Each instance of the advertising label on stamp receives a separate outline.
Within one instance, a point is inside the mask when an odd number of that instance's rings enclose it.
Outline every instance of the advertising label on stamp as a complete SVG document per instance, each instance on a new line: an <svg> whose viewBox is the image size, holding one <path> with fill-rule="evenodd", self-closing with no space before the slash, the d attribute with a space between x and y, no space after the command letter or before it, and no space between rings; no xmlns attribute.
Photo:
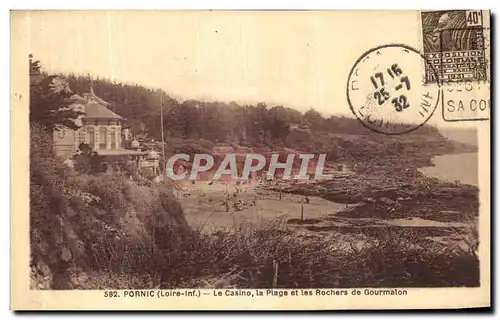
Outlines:
<svg viewBox="0 0 500 320"><path fill-rule="evenodd" d="M423 55L415 49L405 45L391 44L381 46L370 50L362 55L353 66L349 75L347 87L347 99L352 112L364 126L375 132L392 135L403 134L417 129L426 123L436 109L440 96L440 86L426 86L422 84L422 78L421 69L417 67L423 63L428 65Z"/></svg>
<svg viewBox="0 0 500 320"><path fill-rule="evenodd" d="M442 114L443 120L448 122L469 121L476 121L489 120L491 103L490 96L490 84L484 81L478 82L470 80L466 80L462 82L457 82L452 85L450 84L443 84Z"/></svg>
<svg viewBox="0 0 500 320"><path fill-rule="evenodd" d="M421 16L423 48L424 54L429 63L425 69L425 83L436 83L437 79L443 82L451 81L458 82L466 80L481 81L487 81L488 64L485 51L486 47L484 33L483 19L484 19L482 10L456 10L452 11L444 11L422 12Z"/></svg>

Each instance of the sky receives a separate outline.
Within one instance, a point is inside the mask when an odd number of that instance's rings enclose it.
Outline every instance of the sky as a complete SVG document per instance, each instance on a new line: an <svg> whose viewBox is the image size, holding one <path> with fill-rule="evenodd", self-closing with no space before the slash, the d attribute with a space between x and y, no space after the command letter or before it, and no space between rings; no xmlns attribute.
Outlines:
<svg viewBox="0 0 500 320"><path fill-rule="evenodd" d="M345 97L348 75L356 60L369 49L388 43L403 43L416 48L420 47L419 16L417 12L382 12L360 11L353 13L339 12L252 12L248 11L232 12L96 11L33 11L26 18L30 50L47 71L83 74L113 79L119 82L134 83L153 88L161 88L179 100L193 99L245 103L264 102L271 106L282 105L304 111L312 108L326 115L334 114L353 116ZM439 117L433 116L432 122L440 122Z"/></svg>

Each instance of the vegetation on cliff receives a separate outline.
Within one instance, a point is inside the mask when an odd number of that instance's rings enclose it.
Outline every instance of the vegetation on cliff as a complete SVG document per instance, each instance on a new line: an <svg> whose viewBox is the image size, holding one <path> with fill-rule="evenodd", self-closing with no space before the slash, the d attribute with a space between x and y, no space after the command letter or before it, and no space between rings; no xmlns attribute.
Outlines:
<svg viewBox="0 0 500 320"><path fill-rule="evenodd" d="M37 61L30 61L31 70L30 131L30 222L31 262L33 286L40 288L64 289L71 287L72 269L95 270L102 270L107 267L119 256L121 260L126 252L135 250L139 252L142 244L149 241L154 248L160 240L156 237L162 228L180 228L186 232L190 232L179 205L172 196L171 190L166 186L149 187L140 185L127 179L126 175L83 174L70 170L55 154L53 146L53 131L60 125L70 125L79 114L65 108L72 101L67 99L73 93L63 78L41 75ZM140 267L143 261L135 255L112 269Z"/></svg>

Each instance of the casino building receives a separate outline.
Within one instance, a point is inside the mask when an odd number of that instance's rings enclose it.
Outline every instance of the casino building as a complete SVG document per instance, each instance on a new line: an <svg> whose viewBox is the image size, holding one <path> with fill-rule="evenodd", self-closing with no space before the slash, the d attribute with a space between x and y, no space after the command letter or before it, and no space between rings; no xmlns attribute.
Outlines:
<svg viewBox="0 0 500 320"><path fill-rule="evenodd" d="M159 154L153 150L147 151L141 150L139 143L135 140L131 140L131 134L124 118L109 109L110 104L95 95L93 88L82 96L75 94L72 98L75 102L67 108L70 108L85 113L74 121L80 127L76 130L63 126L54 131L54 142L56 154L64 159L71 159L79 152L79 148L82 143L86 144L109 164L111 169L117 162L133 162L138 168L150 171L154 175L160 175L159 160ZM131 145L128 149L123 147L124 144Z"/></svg>

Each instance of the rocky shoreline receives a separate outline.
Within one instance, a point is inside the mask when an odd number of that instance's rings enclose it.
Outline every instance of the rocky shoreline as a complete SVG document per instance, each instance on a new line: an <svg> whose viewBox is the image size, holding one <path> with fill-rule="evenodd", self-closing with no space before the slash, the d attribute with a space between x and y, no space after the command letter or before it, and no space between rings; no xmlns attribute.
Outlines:
<svg viewBox="0 0 500 320"><path fill-rule="evenodd" d="M441 154L427 153L411 160L404 156L400 157L397 162L389 161L394 165L380 165L387 162L387 158L378 162L353 165L351 174L339 175L331 180L297 184L275 185L266 187L270 190L307 196L318 196L336 203L345 203L347 208L335 216L355 218L376 218L380 219L413 218L431 219L437 221L464 221L477 218L479 210L478 187L457 182L448 182L426 176L417 170L421 166L433 166L432 157Z"/></svg>

